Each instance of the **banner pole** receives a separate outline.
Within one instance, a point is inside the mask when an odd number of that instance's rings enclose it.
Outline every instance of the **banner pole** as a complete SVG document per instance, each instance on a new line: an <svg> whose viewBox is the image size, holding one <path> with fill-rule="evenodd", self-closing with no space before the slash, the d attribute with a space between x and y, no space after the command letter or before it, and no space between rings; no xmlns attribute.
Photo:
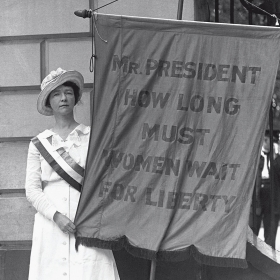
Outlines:
<svg viewBox="0 0 280 280"><path fill-rule="evenodd" d="M155 280L155 276L156 266L156 260L151 260L151 264L150 275L150 279L148 280Z"/></svg>

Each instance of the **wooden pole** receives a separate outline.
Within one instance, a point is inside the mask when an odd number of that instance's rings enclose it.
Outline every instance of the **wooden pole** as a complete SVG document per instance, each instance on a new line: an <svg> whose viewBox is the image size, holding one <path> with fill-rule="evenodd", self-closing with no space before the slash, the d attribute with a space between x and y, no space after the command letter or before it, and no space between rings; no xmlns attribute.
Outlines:
<svg viewBox="0 0 280 280"><path fill-rule="evenodd" d="M150 280L155 280L156 265L156 260L152 260L151 263L150 276Z"/></svg>

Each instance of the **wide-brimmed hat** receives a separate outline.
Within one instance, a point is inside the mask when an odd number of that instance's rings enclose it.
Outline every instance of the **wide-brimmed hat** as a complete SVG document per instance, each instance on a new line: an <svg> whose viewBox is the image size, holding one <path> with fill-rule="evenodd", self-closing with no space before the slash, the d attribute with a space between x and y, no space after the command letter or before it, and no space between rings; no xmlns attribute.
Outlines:
<svg viewBox="0 0 280 280"><path fill-rule="evenodd" d="M44 115L49 116L53 115L53 111L51 107L47 106L46 107L46 102L50 94L54 89L68 81L70 81L74 83L78 86L79 90L78 100L77 98L76 102L78 102L79 101L82 95L83 88L84 84L84 80L82 75L78 71L72 70L67 71L60 68L59 68L55 71L51 71L50 74L45 77L41 84L41 91L38 97L37 102L37 108L38 112Z"/></svg>

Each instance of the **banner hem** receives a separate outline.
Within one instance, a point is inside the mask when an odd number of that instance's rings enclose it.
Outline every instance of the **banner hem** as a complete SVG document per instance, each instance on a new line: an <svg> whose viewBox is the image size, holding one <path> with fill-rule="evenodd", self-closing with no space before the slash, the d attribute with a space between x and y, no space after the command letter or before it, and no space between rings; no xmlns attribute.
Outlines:
<svg viewBox="0 0 280 280"><path fill-rule="evenodd" d="M187 260L192 256L198 263L211 266L221 267L248 268L248 265L246 259L231 258L221 257L217 257L205 255L199 252L197 248L193 245L181 250L171 251L154 251L146 249L133 246L128 241L126 237L123 237L116 240L107 241L95 238L81 237L76 237L75 247L78 252L78 246L81 245L88 247L95 247L103 249L116 250L114 251L120 250L123 248L130 254L136 257L152 260L163 261L177 262Z"/></svg>

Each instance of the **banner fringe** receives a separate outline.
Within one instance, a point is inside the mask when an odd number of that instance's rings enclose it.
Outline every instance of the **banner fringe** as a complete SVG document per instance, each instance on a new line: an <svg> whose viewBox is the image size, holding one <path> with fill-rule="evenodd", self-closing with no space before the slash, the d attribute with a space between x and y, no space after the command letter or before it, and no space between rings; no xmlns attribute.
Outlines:
<svg viewBox="0 0 280 280"><path fill-rule="evenodd" d="M246 259L229 258L208 256L200 253L194 245L192 245L187 248L182 250L172 251L154 251L133 246L128 241L126 237L120 237L122 238L107 241L95 238L81 237L76 237L75 247L77 251L80 244L87 247L95 247L103 249L116 250L120 250L124 247L127 252L136 257L152 260L177 262L186 260L193 257L198 263L211 266L223 267L248 268L248 265Z"/></svg>

